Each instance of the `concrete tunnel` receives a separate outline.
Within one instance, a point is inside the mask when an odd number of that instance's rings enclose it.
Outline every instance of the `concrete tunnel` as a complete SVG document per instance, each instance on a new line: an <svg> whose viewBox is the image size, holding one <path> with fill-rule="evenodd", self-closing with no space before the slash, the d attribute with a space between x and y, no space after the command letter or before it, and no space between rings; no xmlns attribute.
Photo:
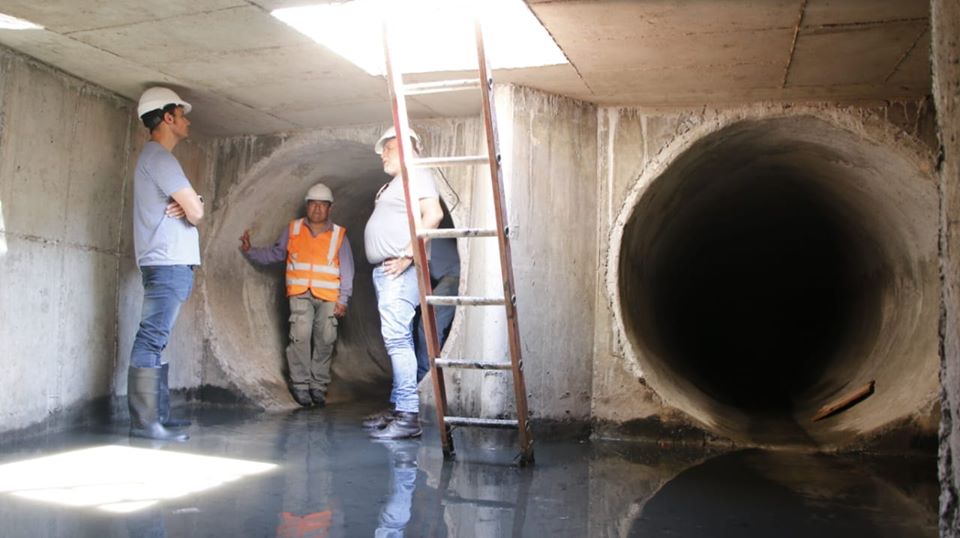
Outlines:
<svg viewBox="0 0 960 538"><path fill-rule="evenodd" d="M368 395L382 398L389 388L390 378L389 362L380 337L375 295L371 280L372 267L367 263L363 248L363 229L372 209L374 195L389 178L383 173L380 160L371 150L372 142L310 137L287 143L257 164L238 182L218 208L217 225L206 241L204 272L218 278L206 278L203 287L206 328L213 356L230 385L245 397L266 408L295 406L286 386L284 349L287 343L288 309L282 283L284 267L257 268L246 262L238 251L238 238L245 228L250 228L253 246L266 246L272 243L291 219L304 215L303 195L310 186L319 181L326 183L334 192L333 221L345 227L354 254L356 270L353 295L347 315L341 322L332 368L333 381L328 392L328 401L346 400Z"/></svg>
<svg viewBox="0 0 960 538"><path fill-rule="evenodd" d="M629 357L660 397L716 434L760 444L840 444L924 411L936 393L937 298L936 187L920 150L887 144L869 132L857 133L816 117L752 119L692 135L666 151L661 166L650 166L638 180L611 238L610 282ZM381 344L370 271L363 254L362 232L376 191L387 180L367 143L320 137L288 143L257 164L228 193L206 245L204 270L219 277L203 282L207 330L214 358L232 386L266 408L292 406L283 375L287 326L281 267L258 269L245 262L237 251L237 236L248 227L257 246L270 244L290 219L302 213L302 193L316 181L325 181L336 193L333 220L347 227L357 264L354 295L337 344L331 400L383 394L389 384L389 361ZM808 419L818 407L870 380L877 381L877 394L840 416L813 424Z"/></svg>
<svg viewBox="0 0 960 538"><path fill-rule="evenodd" d="M812 117L745 120L687 140L639 179L614 232L609 283L630 359L664 401L693 417L713 433L762 444L841 444L932 408L936 393L938 296L936 183L919 155ZM876 381L876 394L834 418L814 423L809 420L820 406L872 380Z"/></svg>

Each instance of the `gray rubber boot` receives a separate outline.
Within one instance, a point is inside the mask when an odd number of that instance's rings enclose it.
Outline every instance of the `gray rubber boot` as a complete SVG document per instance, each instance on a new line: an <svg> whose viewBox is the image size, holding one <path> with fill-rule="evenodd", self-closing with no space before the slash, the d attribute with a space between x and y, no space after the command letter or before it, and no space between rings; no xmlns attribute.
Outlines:
<svg viewBox="0 0 960 538"><path fill-rule="evenodd" d="M128 375L128 397L131 425L129 436L168 441L185 441L190 438L187 434L168 431L160 422L159 407L160 401L162 368L136 368L130 367Z"/></svg>
<svg viewBox="0 0 960 538"><path fill-rule="evenodd" d="M419 419L419 413L397 412L393 421L383 428L370 434L370 438L383 440L392 439L405 439L418 437L423 433Z"/></svg>
<svg viewBox="0 0 960 538"><path fill-rule="evenodd" d="M171 428L179 428L191 426L192 422L188 420L171 418L170 413L170 397L168 380L169 374L169 363L161 365L161 380L159 400L159 418L160 422L164 427Z"/></svg>

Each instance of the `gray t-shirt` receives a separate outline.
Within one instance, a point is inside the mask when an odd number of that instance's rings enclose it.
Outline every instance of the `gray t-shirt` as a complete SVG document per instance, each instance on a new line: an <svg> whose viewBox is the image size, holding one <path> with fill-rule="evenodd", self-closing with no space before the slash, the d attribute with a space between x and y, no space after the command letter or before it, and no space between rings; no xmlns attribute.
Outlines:
<svg viewBox="0 0 960 538"><path fill-rule="evenodd" d="M365 251L369 264L376 265L382 263L385 259L403 256L410 242L410 238L403 187L402 176L395 176L376 199L374 210L366 224L364 236ZM432 172L427 169L412 169L410 173L410 184L411 196L418 201L425 198L438 198L439 195L435 185Z"/></svg>
<svg viewBox="0 0 960 538"><path fill-rule="evenodd" d="M166 205L172 201L171 194L191 186L176 158L159 143L150 140L144 147L137 162L134 175L133 233L136 257L138 266L187 265L200 265L199 238L198 230L184 218L170 218L165 215Z"/></svg>

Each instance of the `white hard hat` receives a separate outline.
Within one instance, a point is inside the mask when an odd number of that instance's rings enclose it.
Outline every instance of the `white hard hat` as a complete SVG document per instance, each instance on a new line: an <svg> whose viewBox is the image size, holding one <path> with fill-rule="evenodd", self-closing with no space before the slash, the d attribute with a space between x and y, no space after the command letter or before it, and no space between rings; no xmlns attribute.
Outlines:
<svg viewBox="0 0 960 538"><path fill-rule="evenodd" d="M151 87L144 92L140 98L137 111L138 117L142 117L146 113L156 110L161 109L170 104L175 104L183 107L184 114L188 114L192 109L192 105L181 99L177 93L165 87Z"/></svg>
<svg viewBox="0 0 960 538"><path fill-rule="evenodd" d="M382 154L384 145L387 141L396 137L395 127L391 127L384 132L375 144L375 151L378 155ZM414 148L418 153L422 151L422 141L414 130L410 128L409 133L414 142Z"/></svg>
<svg viewBox="0 0 960 538"><path fill-rule="evenodd" d="M318 201L327 201L332 204L334 200L331 189L322 183L317 183L309 189L305 197L306 202L313 200Z"/></svg>

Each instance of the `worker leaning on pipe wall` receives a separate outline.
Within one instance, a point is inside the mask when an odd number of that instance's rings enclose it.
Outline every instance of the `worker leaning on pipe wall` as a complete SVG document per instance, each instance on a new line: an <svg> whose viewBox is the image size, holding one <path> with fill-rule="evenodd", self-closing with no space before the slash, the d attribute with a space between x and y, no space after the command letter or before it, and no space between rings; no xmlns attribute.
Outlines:
<svg viewBox="0 0 960 538"><path fill-rule="evenodd" d="M144 292L141 320L132 348L128 376L128 393L131 436L161 440L186 441L190 436L172 429L190 426L190 421L170 418L169 363L163 362L162 354L180 309L192 291L194 271L200 264L199 235L196 227L204 215L203 200L195 191L172 151L177 144L188 137L190 122L186 116L193 108L173 91L163 87L154 87L145 91L139 100L137 112L151 136L139 155L134 174L133 232L136 261L141 273Z"/></svg>
<svg viewBox="0 0 960 538"><path fill-rule="evenodd" d="M245 230L240 238L240 250L251 263L262 266L286 261L285 283L290 310L289 342L286 350L291 394L296 402L303 407L315 406L321 408L325 406L327 389L331 379L331 363L338 330L338 319L345 315L352 292L354 269L352 250L344 228L332 222L330 214L334 199L331 189L323 183L317 183L309 189L305 197L306 217L292 220L271 247L252 248L249 231Z"/></svg>

